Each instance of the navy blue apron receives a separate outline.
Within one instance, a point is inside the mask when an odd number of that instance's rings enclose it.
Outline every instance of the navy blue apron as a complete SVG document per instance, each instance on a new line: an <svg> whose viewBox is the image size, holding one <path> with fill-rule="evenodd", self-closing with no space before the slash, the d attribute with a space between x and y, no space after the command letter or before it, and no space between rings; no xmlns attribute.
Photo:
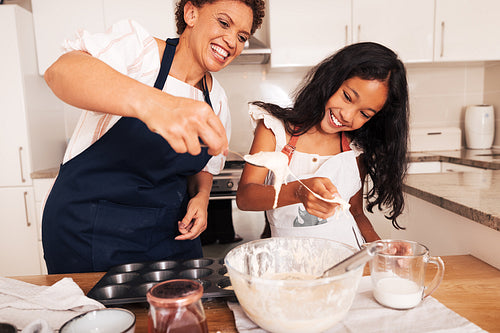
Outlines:
<svg viewBox="0 0 500 333"><path fill-rule="evenodd" d="M201 239L177 241L173 238L179 235L178 223L185 215L189 198L187 191L187 177L195 174L202 170L210 158L205 147L198 156L176 153L163 137L150 131L144 123L136 118L123 117L98 140L81 153L61 166L58 176L44 208L42 228L44 254L49 274L98 271L107 271L111 266L131 262L168 259L188 259L202 257ZM168 39L155 87L162 90L170 69L178 39ZM206 84L203 79L205 101L211 105Z"/></svg>

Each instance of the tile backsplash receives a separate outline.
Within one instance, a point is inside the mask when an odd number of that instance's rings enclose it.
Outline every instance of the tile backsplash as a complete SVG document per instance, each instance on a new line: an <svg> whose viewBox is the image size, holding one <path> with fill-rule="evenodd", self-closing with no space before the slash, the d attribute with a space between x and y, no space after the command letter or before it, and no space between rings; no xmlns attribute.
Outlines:
<svg viewBox="0 0 500 333"><path fill-rule="evenodd" d="M464 113L466 105L486 103L494 104L497 116L497 133L500 133L500 121L498 116L500 108L500 63L468 63L407 64L407 69L410 94L410 126L415 128L430 127L457 127L464 131ZM265 65L240 65L229 67L214 75L225 89L228 96L232 117L232 137L230 143L230 148L243 154L248 152L253 138L253 131L247 111L247 103L256 100L260 100L283 104L289 104L291 95L302 80L309 68L271 69ZM500 145L500 140L497 134L494 145Z"/></svg>
<svg viewBox="0 0 500 333"><path fill-rule="evenodd" d="M495 126L496 132L493 145L496 147L500 147L500 62L494 62L496 63L487 64L485 67L484 103L493 105L495 112Z"/></svg>

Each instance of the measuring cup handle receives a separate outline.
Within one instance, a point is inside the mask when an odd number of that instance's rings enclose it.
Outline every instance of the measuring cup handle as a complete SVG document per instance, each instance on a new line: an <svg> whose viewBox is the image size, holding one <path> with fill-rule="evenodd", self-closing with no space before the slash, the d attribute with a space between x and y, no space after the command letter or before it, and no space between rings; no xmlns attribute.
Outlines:
<svg viewBox="0 0 500 333"><path fill-rule="evenodd" d="M423 298L424 298L431 295L437 288L440 284L443 278L444 274L445 266L444 268L444 263L440 257L428 257L427 259L427 263L429 263L433 264L437 266L437 272L436 272L434 277L429 286L426 287L426 290L423 296Z"/></svg>

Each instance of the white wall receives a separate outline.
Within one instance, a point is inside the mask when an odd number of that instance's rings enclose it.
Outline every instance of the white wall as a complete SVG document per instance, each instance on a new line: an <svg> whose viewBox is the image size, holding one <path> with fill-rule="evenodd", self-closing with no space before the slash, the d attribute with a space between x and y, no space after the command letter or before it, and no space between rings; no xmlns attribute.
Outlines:
<svg viewBox="0 0 500 333"><path fill-rule="evenodd" d="M493 62L495 63L490 63L485 66L485 84L484 99L484 103L493 105L495 112L495 126L496 132L493 145L500 148L500 62Z"/></svg>

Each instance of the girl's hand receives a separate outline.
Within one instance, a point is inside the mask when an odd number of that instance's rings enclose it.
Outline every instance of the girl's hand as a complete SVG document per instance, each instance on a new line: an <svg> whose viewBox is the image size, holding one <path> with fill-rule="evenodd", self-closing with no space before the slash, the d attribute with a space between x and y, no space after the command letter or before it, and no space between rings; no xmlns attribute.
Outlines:
<svg viewBox="0 0 500 333"><path fill-rule="evenodd" d="M174 238L177 240L181 240L194 239L198 237L207 227L207 215L208 201L206 196L201 195L197 195L190 200L188 204L187 211L185 216L182 220L178 222L178 228L181 235Z"/></svg>
<svg viewBox="0 0 500 333"><path fill-rule="evenodd" d="M307 211L311 214L323 219L333 216L335 213L339 204L327 202L316 197L301 184L300 183L296 191L296 195L299 200L304 206ZM307 179L300 179L304 184L317 194L327 199L333 199L334 197L339 195L337 189L332 183L330 179L323 177L315 177Z"/></svg>

